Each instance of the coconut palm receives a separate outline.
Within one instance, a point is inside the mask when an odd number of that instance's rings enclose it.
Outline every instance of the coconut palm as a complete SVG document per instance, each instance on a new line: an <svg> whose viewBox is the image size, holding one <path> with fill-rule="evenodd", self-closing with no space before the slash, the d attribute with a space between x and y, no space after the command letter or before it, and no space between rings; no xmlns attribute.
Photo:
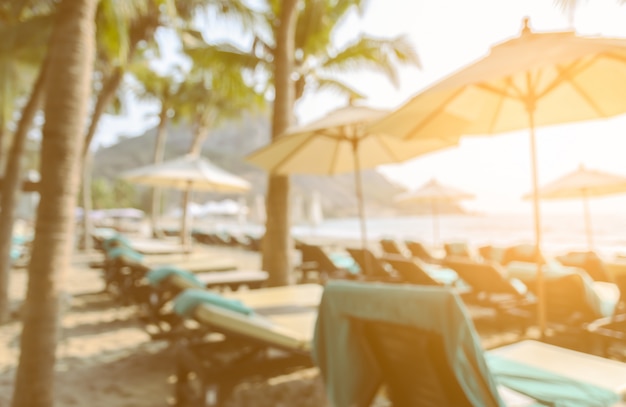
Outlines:
<svg viewBox="0 0 626 407"><path fill-rule="evenodd" d="M27 97L37 75L38 69L45 54L47 41L52 25L52 7L41 7L48 2L44 2L37 8L29 2L22 1L5 4L0 4L0 36L3 40L0 43L0 156L5 156L3 147L7 144L8 129L15 112L23 98Z"/></svg>
<svg viewBox="0 0 626 407"><path fill-rule="evenodd" d="M380 72L397 84L397 65L402 64L419 66L418 56L411 44L405 38L382 39L360 34L350 43L340 48L335 47L332 40L334 31L350 10L362 7L365 2L361 0L343 1L306 0L297 10L293 38L280 38L284 43L279 44L279 36L286 33L282 18L284 3L277 0L269 0L269 8L263 15L266 19L256 30L251 52L247 53L233 48L222 57L264 70L269 78L269 84L274 90L267 93L274 96L272 123L272 139L279 137L292 122L294 103L307 92L319 89L331 89L349 97L360 97L360 93L341 80L341 75L364 69ZM270 175L266 195L266 229L263 247L263 269L270 270L270 285L286 285L290 277L289 272L290 232L288 212L289 180L284 176ZM186 50L198 63L204 58L214 58L207 46L197 46ZM280 47L293 47L290 56L278 55L286 49Z"/></svg>
<svg viewBox="0 0 626 407"><path fill-rule="evenodd" d="M47 407L54 405L53 392L55 355L60 319L60 285L62 274L69 266L73 232L73 219L79 180L78 176L83 138L83 130L86 119L94 52L94 19L97 0L64 0L59 2L49 55L47 94L44 104L46 119L43 130L40 195L29 273L28 288L23 310L23 329L20 338L20 354L12 402L13 407Z"/></svg>
<svg viewBox="0 0 626 407"><path fill-rule="evenodd" d="M0 120L0 147L6 137L1 136L5 130L3 125L13 114L16 107L16 100L21 98L21 94L28 86L34 86L21 112L6 163L0 203L0 223L5 226L0 229L0 324L7 321L10 315L9 304L9 280L11 264L10 252L12 245L13 226L22 172L22 155L28 132L39 107L44 88L43 67L39 69L38 77L34 85L28 78L16 73L20 71L35 72L46 49L47 38L51 30L53 9L50 2L34 2L29 5L24 2L0 4L0 19L6 23L0 30L0 36L9 40L0 43L0 96L2 94Z"/></svg>
<svg viewBox="0 0 626 407"><path fill-rule="evenodd" d="M175 96L182 80L182 73L180 69L174 69L171 73L165 74L160 74L154 71L146 64L139 64L131 68L131 72L140 84L140 87L134 92L140 100L157 100L160 104L155 145L153 157L153 163L157 164L163 161L165 150L165 144L167 136L167 126L170 118L174 112ZM157 236L157 221L160 210L160 203L161 197L160 190L155 187L152 190L151 222L153 235Z"/></svg>
<svg viewBox="0 0 626 407"><path fill-rule="evenodd" d="M107 0L101 2L98 11L98 66L101 71L100 89L86 134L83 155L87 156L100 119L115 99L116 93L121 84L129 62L131 62L142 44L150 49L154 48L154 34L158 28L165 26L178 30L183 30L199 11L214 8L216 18L240 19L247 22L250 13L244 3L239 1L213 0L143 0ZM89 189L90 170L86 168L83 183L83 207L86 212L90 210ZM83 247L88 249L90 230L89 217L83 217Z"/></svg>

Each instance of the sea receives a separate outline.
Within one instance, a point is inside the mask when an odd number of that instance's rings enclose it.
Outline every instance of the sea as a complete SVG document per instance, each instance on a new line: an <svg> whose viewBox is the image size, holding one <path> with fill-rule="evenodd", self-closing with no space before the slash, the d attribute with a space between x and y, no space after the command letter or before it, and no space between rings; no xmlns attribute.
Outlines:
<svg viewBox="0 0 626 407"><path fill-rule="evenodd" d="M486 245L502 247L526 243L535 243L534 220L532 214L479 214L475 215L441 215L435 219L431 216L369 217L365 222L368 242L374 242L384 237L390 237L401 241L405 239L417 240L434 249L440 249L444 242L463 242L475 248ZM571 251L579 251L590 250L583 214L544 214L541 219L541 249L546 254L561 254ZM626 210L624 214L592 214L592 249L601 256L612 257L616 255L626 255ZM354 218L328 218L317 224L300 223L292 226L292 235L297 238L310 238L334 240L360 240L361 232L359 218ZM225 222L212 222L212 229L225 230L235 233L249 233L261 235L265 229L263 225L247 223Z"/></svg>

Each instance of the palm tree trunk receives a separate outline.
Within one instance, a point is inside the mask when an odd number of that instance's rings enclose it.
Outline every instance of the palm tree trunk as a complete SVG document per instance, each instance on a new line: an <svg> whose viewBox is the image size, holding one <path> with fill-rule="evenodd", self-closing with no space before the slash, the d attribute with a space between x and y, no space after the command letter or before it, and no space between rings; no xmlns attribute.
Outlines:
<svg viewBox="0 0 626 407"><path fill-rule="evenodd" d="M82 190L81 198L82 200L83 215L82 222L82 233L80 237L80 248L84 251L89 251L92 246L91 238L93 225L90 214L93 208L92 185L91 178L93 162L93 154L91 151L87 151L82 161L82 174L80 186Z"/></svg>
<svg viewBox="0 0 626 407"><path fill-rule="evenodd" d="M70 265L73 231L73 222L78 188L84 138L83 131L86 120L94 53L96 0L63 0L58 6L51 46L45 103L46 120L43 128L40 197L29 274L27 293L23 311L23 328L20 338L20 354L12 403L12 407L51 407L54 403L54 371L57 336L60 326L60 291L62 287L63 273Z"/></svg>
<svg viewBox="0 0 626 407"><path fill-rule="evenodd" d="M107 107L111 102L122 80L124 71L121 67L116 67L113 72L105 82L102 89L99 94L93 111L83 147L83 165L82 190L84 215L82 221L81 247L86 251L91 247L90 237L92 234L90 219L88 215L90 208L92 207L90 182L91 174L87 164L90 145L95 135L99 122Z"/></svg>
<svg viewBox="0 0 626 407"><path fill-rule="evenodd" d="M262 268L269 271L268 285L273 286L286 285L291 282L291 261L292 241L290 233L289 204L289 192L290 182L287 176L269 175L266 203L266 229L262 247ZM294 98L294 86L290 78L293 67L295 32L298 0L283 0L276 35L276 46L274 56L275 99L273 109L272 132L272 138L276 139L288 128L292 121Z"/></svg>
<svg viewBox="0 0 626 407"><path fill-rule="evenodd" d="M210 120L204 120L200 119L203 121L197 123L196 129L194 133L192 142L189 151L189 155L199 156L202 151L202 147L204 142L208 137L210 129Z"/></svg>
<svg viewBox="0 0 626 407"><path fill-rule="evenodd" d="M167 135L167 127L168 119L167 115L168 109L167 105L165 101L161 101L162 105L159 117L159 123L157 129L156 140L153 161L154 165L163 162L165 150L165 143ZM152 198L151 219L152 233L153 237L158 237L159 233L158 228L158 220L161 209L161 190L157 187L152 188Z"/></svg>
<svg viewBox="0 0 626 407"><path fill-rule="evenodd" d="M27 104L24 107L13 140L5 171L1 200L0 224L5 226L0 229L0 325L8 320L10 312L8 295L11 266L11 259L10 254L12 246L12 238L17 202L20 192L22 169L22 160L28 132L41 103L44 90L46 62L43 63Z"/></svg>
<svg viewBox="0 0 626 407"><path fill-rule="evenodd" d="M83 148L83 154L85 157L89 150L100 120L106 109L113 99L114 96L121 83L124 72L123 67L117 66L105 82L102 89L98 95L98 98L92 114L90 124L85 138L85 142Z"/></svg>

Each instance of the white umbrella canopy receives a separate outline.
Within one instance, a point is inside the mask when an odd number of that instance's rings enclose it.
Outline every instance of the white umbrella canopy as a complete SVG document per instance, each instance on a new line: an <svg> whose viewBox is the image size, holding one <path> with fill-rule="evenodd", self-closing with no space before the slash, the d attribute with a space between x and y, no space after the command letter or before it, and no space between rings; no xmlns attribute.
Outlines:
<svg viewBox="0 0 626 407"><path fill-rule="evenodd" d="M258 150L247 157L247 161L274 173L283 174L307 174L330 175L348 172L357 172L361 169L372 168L380 165L405 161L425 153L448 147L456 144L437 139L431 139L414 143L410 143L389 135L364 132L364 126L387 115L389 111L351 105L330 112L329 114L307 125L288 129L283 136L265 147Z"/></svg>
<svg viewBox="0 0 626 407"><path fill-rule="evenodd" d="M535 33L530 31L527 18L520 36L494 46L487 56L447 77L417 95L397 110L369 127L369 131L394 135L409 140L440 138L448 141L457 140L464 135L487 135L529 128L530 134L536 252L540 254L541 232L538 197L535 137L535 127L606 118L626 112L626 39L576 36L574 32ZM543 276L539 260L537 266L537 280L539 304L539 323L542 333L545 327L545 309Z"/></svg>
<svg viewBox="0 0 626 407"><path fill-rule="evenodd" d="M285 134L265 147L254 152L247 157L247 161L275 174L307 174L330 175L347 172L354 172L363 248L366 246L367 237L363 204L360 170L385 164L398 163L432 151L455 145L456 143L438 139L432 139L416 142L407 142L386 134L366 132L364 126L388 114L388 111L361 106L350 105L331 112L318 120L306 125L288 129Z"/></svg>
<svg viewBox="0 0 626 407"><path fill-rule="evenodd" d="M433 234L434 244L436 245L439 239L438 210L438 205L445 203L454 203L462 200L473 199L474 195L454 187L445 185L434 179L433 179L413 191L406 192L398 195L393 199L400 203L417 203L421 204L425 203L431 205L433 220Z"/></svg>
<svg viewBox="0 0 626 407"><path fill-rule="evenodd" d="M250 190L250 185L247 181L216 166L206 159L195 155L188 155L166 161L162 163L145 166L125 172L120 176L131 182L165 188L178 189L185 191L185 196L183 200L183 211L181 233L181 240L184 245L188 242L189 214L188 210L190 197L193 190L210 191L228 193L241 193Z"/></svg>
<svg viewBox="0 0 626 407"><path fill-rule="evenodd" d="M622 194L626 194L626 176L586 168L581 164L577 170L570 172L547 184L539 188L538 195L540 199L549 200L582 199L584 210L585 226L589 250L593 250L593 238L588 198L593 197L598 197ZM532 194L526 194L523 199L528 199L532 198Z"/></svg>
<svg viewBox="0 0 626 407"><path fill-rule="evenodd" d="M250 184L245 180L213 164L206 159L199 156L187 155L158 164L154 164L138 168L125 172L121 176L131 182L159 187L178 189L188 189L221 192L244 192L250 189Z"/></svg>

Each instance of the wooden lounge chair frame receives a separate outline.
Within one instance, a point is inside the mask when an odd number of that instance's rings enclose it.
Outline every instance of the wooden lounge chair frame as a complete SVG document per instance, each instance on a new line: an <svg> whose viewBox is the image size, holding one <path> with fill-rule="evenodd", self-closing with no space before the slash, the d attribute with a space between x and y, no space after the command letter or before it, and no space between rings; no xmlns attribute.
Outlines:
<svg viewBox="0 0 626 407"><path fill-rule="evenodd" d="M468 304L493 309L496 313L496 322L506 325L509 321L518 325L524 332L535 318L537 301L524 294L520 293L498 268L499 264L491 262L479 262L468 259L456 258L446 260L445 265L453 270L472 288L460 297Z"/></svg>
<svg viewBox="0 0 626 407"><path fill-rule="evenodd" d="M251 289L259 289L264 285L268 277L268 272L253 270L237 270L235 271L212 272L200 274L194 274L193 278L203 284L200 286L193 280L176 273L172 273L163 279L156 285L150 285L151 289L149 294L145 296L146 300L138 304L140 308L140 318L152 339L173 339L184 331L182 318L166 307L177 295L187 289L215 289L219 290L225 287L229 287L231 291L236 291L242 286L246 286ZM186 335L187 331L182 333Z"/></svg>
<svg viewBox="0 0 626 407"><path fill-rule="evenodd" d="M384 260L376 257L369 249L359 248L346 248L346 250L360 267L361 271L361 278L367 280L372 281L395 282L401 282L402 280L385 267L386 264Z"/></svg>
<svg viewBox="0 0 626 407"><path fill-rule="evenodd" d="M394 256L388 255L384 258L387 263L393 267L403 281L412 284L437 286L444 285L432 277L416 263L413 260L405 258L402 256Z"/></svg>
<svg viewBox="0 0 626 407"><path fill-rule="evenodd" d="M302 260L301 264L298 268L301 274L299 281L301 283L317 282L322 283L331 278L350 278L351 274L349 271L336 265L321 246L308 244L300 242L299 247L301 254ZM315 278L311 276L315 274Z"/></svg>
<svg viewBox="0 0 626 407"><path fill-rule="evenodd" d="M220 307L202 303L193 310L194 319L211 330L211 334L202 337L180 338L176 344L177 358L175 396L177 406L220 406L228 398L235 386L245 380L268 378L313 366L311 355L311 338L279 325L270 324L260 315L246 316ZM310 284L291 287L297 290L310 290ZM306 307L299 308L296 303L295 311L312 312ZM286 312L294 312L285 303ZM262 294L261 289L256 294ZM281 308L279 305L271 308Z"/></svg>
<svg viewBox="0 0 626 407"><path fill-rule="evenodd" d="M442 260L443 259L437 258L434 256L426 249L422 243L412 240L405 240L404 242L405 246L409 251L413 257L419 258L419 259L428 263L437 264L441 264Z"/></svg>

